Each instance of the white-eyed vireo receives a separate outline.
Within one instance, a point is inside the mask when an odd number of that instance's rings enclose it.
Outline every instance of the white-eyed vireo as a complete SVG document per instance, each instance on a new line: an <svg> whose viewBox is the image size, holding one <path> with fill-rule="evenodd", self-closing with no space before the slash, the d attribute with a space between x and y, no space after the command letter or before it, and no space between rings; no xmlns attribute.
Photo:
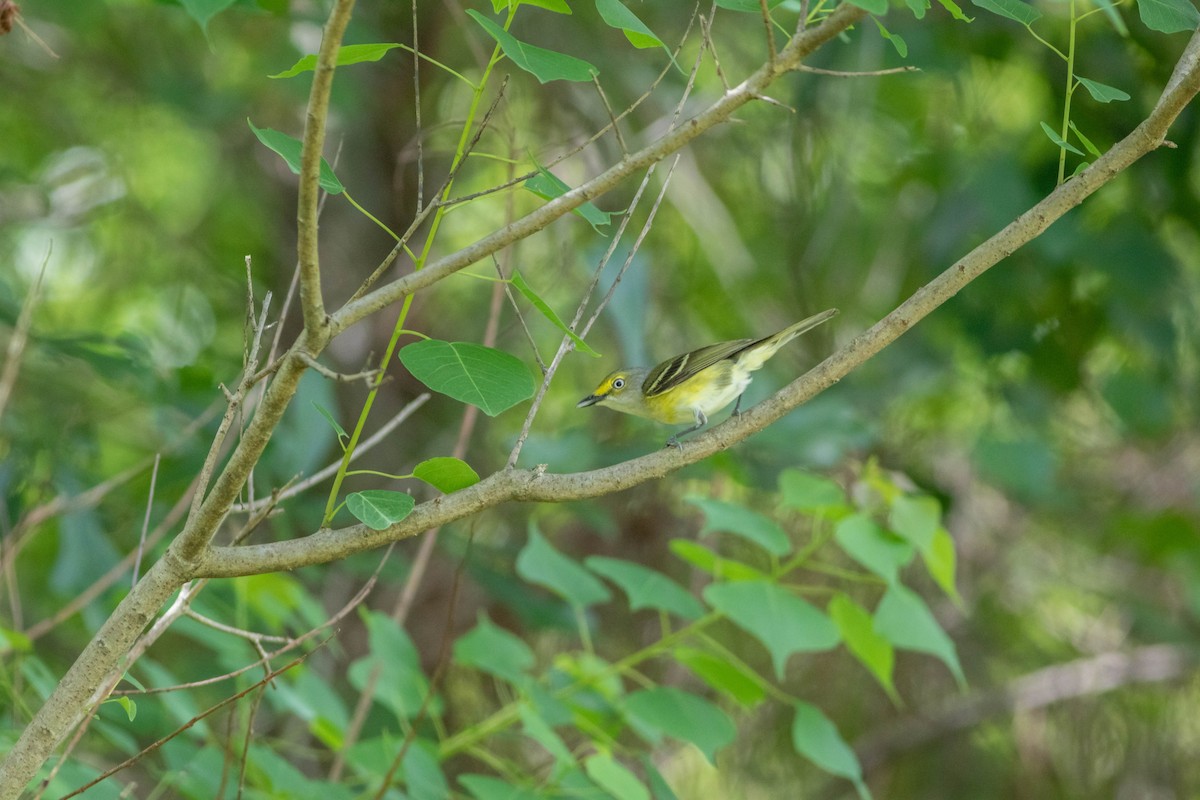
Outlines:
<svg viewBox="0 0 1200 800"><path fill-rule="evenodd" d="M785 344L836 315L837 309L828 309L762 339L743 339L713 344L666 360L652 369L642 368L621 368L607 375L590 394L577 403L578 408L604 404L616 410L672 425L692 423L692 427L671 436L666 446L679 446L679 438L698 430L706 424L709 417L737 399L733 414L738 414L742 394L751 381L752 375Z"/></svg>

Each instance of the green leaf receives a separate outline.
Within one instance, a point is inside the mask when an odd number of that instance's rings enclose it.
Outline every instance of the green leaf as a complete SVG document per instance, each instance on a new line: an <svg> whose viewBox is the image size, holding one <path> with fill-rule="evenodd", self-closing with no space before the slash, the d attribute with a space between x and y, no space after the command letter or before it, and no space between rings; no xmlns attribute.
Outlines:
<svg viewBox="0 0 1200 800"><path fill-rule="evenodd" d="M971 0L974 5L998 15L1015 21L1026 26L1030 25L1042 16L1041 12L1021 0Z"/></svg>
<svg viewBox="0 0 1200 800"><path fill-rule="evenodd" d="M386 53L392 49L402 47L397 43L373 43L369 44L345 45L339 48L336 62L337 66L344 66L358 63L379 61ZM317 54L311 54L300 58L289 70L267 76L272 79L280 79L289 78L315 69L318 59Z"/></svg>
<svg viewBox="0 0 1200 800"><path fill-rule="evenodd" d="M536 389L527 367L516 357L499 350L472 343L458 342L454 343L428 339L403 347L397 355L406 368L419 380L433 390L478 407L490 416L494 416L531 397Z"/></svg>
<svg viewBox="0 0 1200 800"><path fill-rule="evenodd" d="M913 13L916 19L920 20L924 18L926 12L931 6L929 0L905 0L905 4Z"/></svg>
<svg viewBox="0 0 1200 800"><path fill-rule="evenodd" d="M886 531L865 514L857 513L838 521L833 537L843 551L857 562L890 583L897 582L899 570L911 562L915 552L911 545Z"/></svg>
<svg viewBox="0 0 1200 800"><path fill-rule="evenodd" d="M882 37L891 43L901 58L906 58L908 53L907 45L903 38L896 34L891 34L878 18L873 16L872 19L875 23ZM875 12L878 13L886 13L886 0L884 0L884 12ZM852 4L855 1L851 0Z"/></svg>
<svg viewBox="0 0 1200 800"><path fill-rule="evenodd" d="M838 628L848 649L872 674L894 702L900 703L893 681L895 654L890 642L874 630L874 622L870 613L844 594L838 592L831 600L828 606L829 615Z"/></svg>
<svg viewBox="0 0 1200 800"><path fill-rule="evenodd" d="M574 606L583 608L598 603L607 602L612 596L606 587L575 561L556 550L535 529L531 529L527 543L519 555L516 564L516 570L519 576L528 582L547 588Z"/></svg>
<svg viewBox="0 0 1200 800"><path fill-rule="evenodd" d="M535 162L539 174L527 179L523 185L525 189L546 200L552 200L568 192L571 188L554 174ZM599 226L609 225L612 214L601 210L589 201L577 207L571 212L587 221L599 235L604 235Z"/></svg>
<svg viewBox="0 0 1200 800"><path fill-rule="evenodd" d="M705 521L701 534L725 531L739 536L761 547L771 554L777 556L783 556L791 552L792 544L786 533L771 518L737 504L692 495L684 498L689 503L697 507L704 513Z"/></svg>
<svg viewBox="0 0 1200 800"><path fill-rule="evenodd" d="M310 401L316 409L329 423L337 435L340 444L343 450L345 449L345 440L349 438L347 433L329 411L315 401Z"/></svg>
<svg viewBox="0 0 1200 800"><path fill-rule="evenodd" d="M895 533L922 551L930 548L935 534L940 526L941 509L935 498L922 495L918 496L902 495L893 502L889 516L889 525Z"/></svg>
<svg viewBox="0 0 1200 800"><path fill-rule="evenodd" d="M403 520L415 507L415 499L407 493L387 490L367 490L347 495L346 500L346 509L358 520L374 530L381 531Z"/></svg>
<svg viewBox="0 0 1200 800"><path fill-rule="evenodd" d="M875 612L875 629L896 647L930 654L939 659L950 669L960 686L965 686L966 682L952 641L938 624L924 601L917 594L897 583L888 589Z"/></svg>
<svg viewBox="0 0 1200 800"><path fill-rule="evenodd" d="M1095 100L1101 103L1108 103L1114 101L1128 101L1132 97L1122 90L1088 79L1076 76L1076 80L1084 87ZM1073 123L1068 124L1074 128Z"/></svg>
<svg viewBox="0 0 1200 800"><path fill-rule="evenodd" d="M453 651L456 662L499 677L511 683L518 683L535 662L534 654L523 640L513 634L494 625L485 613L480 610L476 627L455 641Z"/></svg>
<svg viewBox="0 0 1200 800"><path fill-rule="evenodd" d="M121 695L113 699L125 712L129 722L133 722L137 715L137 704L128 696Z"/></svg>
<svg viewBox="0 0 1200 800"><path fill-rule="evenodd" d="M572 15L573 13L565 0L517 0L523 5L527 5L541 8L556 13L567 15ZM498 0L493 0L493 8L498 13L509 4L506 2L498 2Z"/></svg>
<svg viewBox="0 0 1200 800"><path fill-rule="evenodd" d="M969 23L973 22L973 18L967 17L958 4L952 0L939 0L939 2L951 15L953 19Z"/></svg>
<svg viewBox="0 0 1200 800"><path fill-rule="evenodd" d="M842 738L836 727L820 709L810 704L800 701L795 704L795 715L792 728L793 746L798 753L829 773L848 779L852 782L861 798L870 798L870 793L863 781L861 767L853 751Z"/></svg>
<svg viewBox="0 0 1200 800"><path fill-rule="evenodd" d="M199 24L207 37L207 26L212 18L232 5L235 0L178 0L187 13Z"/></svg>
<svg viewBox="0 0 1200 800"><path fill-rule="evenodd" d="M654 800L678 800L678 798L667 783L648 754L643 754L639 760L647 777L647 781L651 789Z"/></svg>
<svg viewBox="0 0 1200 800"><path fill-rule="evenodd" d="M872 14L879 15L886 14L888 6L888 0L849 0L850 4L861 8Z"/></svg>
<svg viewBox="0 0 1200 800"><path fill-rule="evenodd" d="M436 747L426 740L416 739L402 761L404 782L409 800L448 800L450 793L449 785L436 756Z"/></svg>
<svg viewBox="0 0 1200 800"><path fill-rule="evenodd" d="M927 569L941 589L956 603L961 604L961 599L957 592L955 583L956 571L956 554L953 540L949 533L943 528L939 528L935 533L931 546L926 550L922 551L922 556Z"/></svg>
<svg viewBox="0 0 1200 800"><path fill-rule="evenodd" d="M261 143L282 157L293 173L300 175L302 142L278 131L271 129L259 129L247 118L249 126ZM331 195L341 194L346 190L326 160L322 156L319 177L320 187Z"/></svg>
<svg viewBox="0 0 1200 800"><path fill-rule="evenodd" d="M503 780L486 775L464 774L457 777L458 782L477 800L545 800L545 795L519 786L514 786Z"/></svg>
<svg viewBox="0 0 1200 800"><path fill-rule="evenodd" d="M787 660L793 653L822 651L834 648L840 640L838 629L828 617L815 607L779 586L765 581L748 581L739 583L713 584L704 589L704 597L712 607L726 615L736 624L758 639L770 652L777 675L782 681Z"/></svg>
<svg viewBox="0 0 1200 800"><path fill-rule="evenodd" d="M688 668L713 688L726 694L740 704L748 708L754 707L765 698L765 690L758 675L739 664L724 659L705 651L683 647L672 650L673 658Z"/></svg>
<svg viewBox="0 0 1200 800"><path fill-rule="evenodd" d="M584 759L584 768L589 778L611 795L619 800L650 800L650 792L632 772L607 753L598 753Z"/></svg>
<svg viewBox="0 0 1200 800"><path fill-rule="evenodd" d="M678 584L661 573L636 563L602 556L591 556L584 561L588 568L617 584L628 597L631 610L650 608L660 609L689 620L697 619L705 613L703 605L690 593Z"/></svg>
<svg viewBox="0 0 1200 800"><path fill-rule="evenodd" d="M664 47L662 40L651 31L642 21L619 0L595 0L595 5L603 21L609 26L623 31L626 37L635 48L646 49L656 47Z"/></svg>
<svg viewBox="0 0 1200 800"><path fill-rule="evenodd" d="M847 504L844 492L838 484L824 477L787 468L780 475L779 482L783 505L809 513L827 513L831 510L845 508Z"/></svg>
<svg viewBox="0 0 1200 800"><path fill-rule="evenodd" d="M721 557L702 545L687 539L673 539L669 545L671 551L680 558L698 568L711 574L717 579L729 581L767 580L766 574L750 566L734 560Z"/></svg>
<svg viewBox="0 0 1200 800"><path fill-rule="evenodd" d="M598 71L593 65L586 61L567 55L521 42L494 22L473 9L467 9L466 13L472 17L499 45L507 57L520 68L532 74L543 84L556 80L564 80L578 82L590 82Z"/></svg>
<svg viewBox="0 0 1200 800"><path fill-rule="evenodd" d="M714 761L715 752L733 740L737 730L727 715L714 705L699 697L674 688L659 687L630 693L625 700L625 712L646 728L694 744L703 752L710 762Z"/></svg>
<svg viewBox="0 0 1200 800"><path fill-rule="evenodd" d="M1200 14L1189 0L1137 0L1140 19L1147 27L1158 32L1168 33L1194 31L1200 23Z"/></svg>
<svg viewBox="0 0 1200 800"><path fill-rule="evenodd" d="M1059 147L1070 152L1083 156L1085 155L1082 151L1067 142L1044 121L1039 123L1047 137Z"/></svg>
<svg viewBox="0 0 1200 800"><path fill-rule="evenodd" d="M1097 0L1097 4L1102 10L1108 19L1113 28L1121 37L1127 37L1129 34L1128 28L1112 0Z"/></svg>
<svg viewBox="0 0 1200 800"><path fill-rule="evenodd" d="M420 462L414 469L413 476L433 486L446 495L475 484L479 482L479 477L473 468L459 459L451 457L437 457Z"/></svg>
<svg viewBox="0 0 1200 800"><path fill-rule="evenodd" d="M347 673L351 686L360 692L365 691L370 681L377 681L376 702L402 719L411 719L421 710L428 688L428 682L421 669L419 655L407 633L386 613L364 610L361 615L368 631L369 654L353 663ZM428 711L436 717L438 704L432 703Z"/></svg>
<svg viewBox="0 0 1200 800"><path fill-rule="evenodd" d="M522 703L519 711L525 735L534 740L553 756L557 764L573 765L577 762L570 750L545 719L530 705Z"/></svg>
<svg viewBox="0 0 1200 800"><path fill-rule="evenodd" d="M1095 157L1099 157L1102 155L1099 149L1078 129L1073 121L1069 121L1069 128L1072 130L1088 152Z"/></svg>
<svg viewBox="0 0 1200 800"><path fill-rule="evenodd" d="M577 351L596 357L601 355L588 345L564 323L554 310L533 290L518 271L514 270L510 281L511 285L524 295L553 325L559 329L573 341Z"/></svg>

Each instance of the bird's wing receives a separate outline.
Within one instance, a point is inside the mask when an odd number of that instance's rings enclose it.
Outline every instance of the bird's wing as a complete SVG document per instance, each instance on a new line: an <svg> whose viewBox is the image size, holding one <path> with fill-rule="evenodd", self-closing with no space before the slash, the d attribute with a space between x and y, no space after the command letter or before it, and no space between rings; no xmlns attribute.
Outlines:
<svg viewBox="0 0 1200 800"><path fill-rule="evenodd" d="M749 339L740 339L709 345L664 361L651 370L643 384L643 394L648 397L657 395L670 390L707 368L720 361L731 357L757 340Z"/></svg>

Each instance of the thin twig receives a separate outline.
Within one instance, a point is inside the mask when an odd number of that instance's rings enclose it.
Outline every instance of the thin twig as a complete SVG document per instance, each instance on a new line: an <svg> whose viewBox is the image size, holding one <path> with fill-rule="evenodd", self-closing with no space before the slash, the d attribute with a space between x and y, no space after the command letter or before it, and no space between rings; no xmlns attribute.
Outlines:
<svg viewBox="0 0 1200 800"><path fill-rule="evenodd" d="M131 586L136 584L138 579L147 536L155 492L156 482L160 461L160 454L156 454L152 471L150 485L147 498L146 509L139 538L131 581Z"/></svg>
<svg viewBox="0 0 1200 800"><path fill-rule="evenodd" d="M255 512L270 504L284 501L298 495L336 473L341 463L340 458L308 478L295 482L279 492L275 498L268 498L251 503L234 504L230 510L238 513ZM352 463L380 443L398 426L406 420L431 398L430 393L423 393L407 404L370 437L359 444L351 459Z"/></svg>
<svg viewBox="0 0 1200 800"><path fill-rule="evenodd" d="M53 250L53 241L48 247L37 277L30 288L22 304L13 333L6 348L6 360L0 376L0 417L2 417L7 406L17 379L32 323L34 312L40 300L42 284L47 266Z"/></svg>
<svg viewBox="0 0 1200 800"><path fill-rule="evenodd" d="M824 69L801 64L797 69L804 72L834 77L856 78L861 77L876 77L915 72L921 72L920 68L912 65L869 71L844 71Z"/></svg>

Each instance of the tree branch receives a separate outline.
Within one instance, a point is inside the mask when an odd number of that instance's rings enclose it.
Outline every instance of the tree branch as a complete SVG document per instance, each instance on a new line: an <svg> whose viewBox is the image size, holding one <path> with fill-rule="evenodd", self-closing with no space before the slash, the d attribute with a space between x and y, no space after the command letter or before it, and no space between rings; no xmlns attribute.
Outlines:
<svg viewBox="0 0 1200 800"><path fill-rule="evenodd" d="M866 11L844 3L820 24L794 36L773 62L764 65L706 109L638 151L629 155L599 175L469 246L428 264L422 269L386 284L342 307L330 318L333 336L378 311L469 266L509 245L542 229L553 221L617 186L622 181L679 150L686 144L733 115L738 109L758 98L766 87L782 75L797 68L804 58L866 16Z"/></svg>
<svg viewBox="0 0 1200 800"><path fill-rule="evenodd" d="M210 550L197 566L195 577L234 577L323 563L418 534L507 501L558 502L602 496L660 477L731 446L772 423L838 381L896 339L981 274L1045 231L1050 225L1144 155L1162 145L1168 129L1183 108L1200 92L1200 31L1187 46L1176 71L1149 117L1081 174L1061 186L911 296L902 305L810 371L752 409L693 438L681 449L668 448L613 466L582 473L548 474L543 469L499 472L469 488L418 505L405 520L380 532L359 524L340 529L324 529L301 539L239 547L220 547ZM595 183L595 179L570 193L576 194ZM405 283L403 278L380 291ZM785 62L787 49L778 58Z"/></svg>
<svg viewBox="0 0 1200 800"><path fill-rule="evenodd" d="M317 339L327 324L321 287L318 244L318 210L320 195L319 176L326 130L326 122L338 52L354 6L354 0L337 0L325 28L314 73L306 117L299 184L297 249L300 268L300 296L305 328Z"/></svg>

